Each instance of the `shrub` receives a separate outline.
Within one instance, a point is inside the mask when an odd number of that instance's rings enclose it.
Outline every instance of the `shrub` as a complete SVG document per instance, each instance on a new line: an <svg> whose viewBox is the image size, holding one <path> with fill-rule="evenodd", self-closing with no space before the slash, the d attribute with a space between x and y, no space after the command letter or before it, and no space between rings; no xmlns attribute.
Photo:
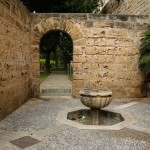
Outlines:
<svg viewBox="0 0 150 150"><path fill-rule="evenodd" d="M143 37L142 42L140 48L140 54L139 63L139 67L141 71L146 76L147 80L150 80L150 25L147 30L144 34L144 39Z"/></svg>
<svg viewBox="0 0 150 150"><path fill-rule="evenodd" d="M40 59L40 63L41 65L45 65L45 61L47 60L44 59ZM50 60L50 64L53 65L55 65L55 61L54 60Z"/></svg>

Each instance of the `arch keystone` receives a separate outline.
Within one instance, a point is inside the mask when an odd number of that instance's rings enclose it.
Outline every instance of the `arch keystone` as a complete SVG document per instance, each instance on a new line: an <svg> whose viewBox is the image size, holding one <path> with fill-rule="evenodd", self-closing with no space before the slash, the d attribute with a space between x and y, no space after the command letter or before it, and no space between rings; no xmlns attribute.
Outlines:
<svg viewBox="0 0 150 150"><path fill-rule="evenodd" d="M54 27L53 20L49 18L50 19L46 19L46 23L48 27L49 30L54 29Z"/></svg>

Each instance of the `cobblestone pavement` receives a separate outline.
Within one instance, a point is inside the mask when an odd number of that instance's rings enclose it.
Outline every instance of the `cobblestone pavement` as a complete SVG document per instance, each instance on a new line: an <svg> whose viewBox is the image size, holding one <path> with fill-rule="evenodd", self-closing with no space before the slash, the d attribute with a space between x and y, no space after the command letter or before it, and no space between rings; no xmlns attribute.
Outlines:
<svg viewBox="0 0 150 150"><path fill-rule="evenodd" d="M79 107L83 106L79 100L80 99L65 99L49 99L45 100L37 99L31 99L18 109L10 115L0 122L0 150L19 150L23 149L15 145L10 142L19 138L29 136L36 139L40 141L40 142L24 149L29 150L150 150L150 106L149 99L141 99L133 102L133 99L114 99L108 108L111 109L117 109L122 112L128 112L138 121L130 126L117 131L115 130L83 130L75 128L57 121L56 119L58 112L70 108Z"/></svg>

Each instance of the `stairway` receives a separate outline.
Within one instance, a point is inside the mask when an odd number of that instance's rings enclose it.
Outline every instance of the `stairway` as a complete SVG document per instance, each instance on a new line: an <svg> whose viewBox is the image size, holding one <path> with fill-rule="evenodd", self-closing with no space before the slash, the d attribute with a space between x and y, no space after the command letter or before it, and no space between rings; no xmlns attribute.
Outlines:
<svg viewBox="0 0 150 150"><path fill-rule="evenodd" d="M44 96L71 96L72 82L70 81L68 76L63 72L53 72L42 84L41 82L40 89L42 98Z"/></svg>

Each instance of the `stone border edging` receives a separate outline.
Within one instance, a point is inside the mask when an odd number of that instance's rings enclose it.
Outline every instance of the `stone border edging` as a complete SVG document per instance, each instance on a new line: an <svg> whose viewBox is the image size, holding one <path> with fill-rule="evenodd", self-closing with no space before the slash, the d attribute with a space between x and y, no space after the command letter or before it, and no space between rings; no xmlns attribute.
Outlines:
<svg viewBox="0 0 150 150"><path fill-rule="evenodd" d="M136 123L136 121L133 116L128 113L120 112L117 111L113 109L114 110L110 109L102 109L104 110L113 112L118 113L120 113L123 117L125 120L121 122L111 126L107 126L93 125L85 125L75 122L72 121L67 119L67 115L69 112L76 111L78 110L87 108L88 109L87 107L75 107L77 108L72 108L60 111L57 116L56 120L61 122L62 123L75 127L79 129L94 129L109 130L118 130L123 129L123 128L133 124L134 123Z"/></svg>

